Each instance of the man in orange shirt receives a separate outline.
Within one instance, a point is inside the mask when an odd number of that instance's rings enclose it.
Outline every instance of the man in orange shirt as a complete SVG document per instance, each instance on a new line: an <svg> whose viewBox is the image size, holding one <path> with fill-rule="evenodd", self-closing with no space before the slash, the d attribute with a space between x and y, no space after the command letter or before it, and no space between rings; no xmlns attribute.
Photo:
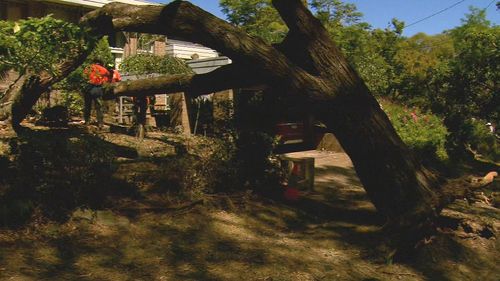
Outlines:
<svg viewBox="0 0 500 281"><path fill-rule="evenodd" d="M103 91L102 86L106 83L110 82L112 78L110 72L105 68L100 60L95 60L93 64L88 67L84 70L84 74L87 78L87 80L89 85L88 89L84 92L84 99L85 103L84 108L84 116L85 124L89 124L90 122L92 103L94 104L99 128L103 128L103 124L102 101Z"/></svg>
<svg viewBox="0 0 500 281"><path fill-rule="evenodd" d="M111 83L120 82L121 80L121 75L115 67L116 66L112 64L108 64L107 67L107 69L110 74L110 79Z"/></svg>

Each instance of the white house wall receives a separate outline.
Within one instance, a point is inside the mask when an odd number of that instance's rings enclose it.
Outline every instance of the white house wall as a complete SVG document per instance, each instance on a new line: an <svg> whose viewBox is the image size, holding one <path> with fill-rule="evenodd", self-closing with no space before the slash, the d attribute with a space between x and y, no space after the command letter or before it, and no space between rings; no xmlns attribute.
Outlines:
<svg viewBox="0 0 500 281"><path fill-rule="evenodd" d="M140 5L158 5L158 3L136 0L46 0L43 2L49 2L62 4L76 6L80 6L92 8L99 8L107 4L114 2L118 2L127 4Z"/></svg>

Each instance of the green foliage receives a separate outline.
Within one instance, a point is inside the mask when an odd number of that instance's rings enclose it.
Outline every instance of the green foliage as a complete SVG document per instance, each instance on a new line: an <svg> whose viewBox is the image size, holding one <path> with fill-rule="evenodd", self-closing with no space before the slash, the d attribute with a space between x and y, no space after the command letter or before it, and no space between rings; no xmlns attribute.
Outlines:
<svg viewBox="0 0 500 281"><path fill-rule="evenodd" d="M55 86L56 89L62 89L65 93L65 104L69 103L68 108L76 108L80 107L80 100L74 98L74 93L78 93L84 91L88 85L88 80L83 73L85 68L92 64L96 60L100 60L106 65L114 65L114 58L110 50L107 36L103 36L96 44L94 48L87 58L84 63L69 75L62 81ZM70 104L74 101L78 102L75 104Z"/></svg>
<svg viewBox="0 0 500 281"><path fill-rule="evenodd" d="M338 42L339 46L346 55L349 61L352 63L373 93L378 96L389 96L394 90L393 86L397 78L397 68L394 62L399 47L399 43L403 40L396 25L393 29L388 28L383 30L379 29L372 30L365 24L358 24L353 26L343 27L338 33ZM399 24L395 20L394 24Z"/></svg>
<svg viewBox="0 0 500 281"><path fill-rule="evenodd" d="M30 18L16 22L0 21L0 72L13 69L22 75L28 72L38 73L46 71L53 75L58 75L57 70L61 63L78 55L94 45L95 39L89 36L87 32L77 25L53 18L50 15L42 18ZM81 112L83 101L75 93L80 91L87 85L82 75L84 67L95 58L99 58L107 63L113 63L113 58L106 37L96 43L97 44L85 63L61 82L52 88L63 90L64 104L72 113Z"/></svg>
<svg viewBox="0 0 500 281"><path fill-rule="evenodd" d="M48 71L51 75L57 75L57 66L65 60L73 57L80 53L80 51L89 47L92 40L88 36L86 32L77 25L53 18L50 15L42 18L31 18L14 22L0 21L0 72L8 69L12 69L22 74L29 71L34 72Z"/></svg>
<svg viewBox="0 0 500 281"><path fill-rule="evenodd" d="M434 112L441 114L445 117L445 123L451 132L448 143L449 149L458 154L463 149L463 145L472 141L468 123L473 118L483 119L497 124L500 120L500 99L498 82L500 78L500 68L498 63L500 59L498 48L500 41L500 26L492 26L485 18L485 10L471 9L471 14L467 15L463 25L450 31L449 35L453 40L455 52L453 57L448 60L436 69L433 80L430 85L434 91L429 100Z"/></svg>
<svg viewBox="0 0 500 281"><path fill-rule="evenodd" d="M275 43L281 41L289 30L279 16L277 12L272 6L270 0L220 0L219 2L223 12L226 16L229 22L242 28L246 32L252 35L260 37L270 43Z"/></svg>
<svg viewBox="0 0 500 281"><path fill-rule="evenodd" d="M486 125L486 121L479 119L469 119L463 127L462 131L463 130L467 136L468 143L473 150L480 154L482 158L496 163L500 162L500 149L497 138L495 134L491 133L489 129Z"/></svg>
<svg viewBox="0 0 500 281"><path fill-rule="evenodd" d="M192 71L186 64L183 60L166 55L164 56L158 56L150 54L140 54L128 57L121 63L120 70L124 73L135 75L158 73L161 74L177 74L192 73Z"/></svg>
<svg viewBox="0 0 500 281"><path fill-rule="evenodd" d="M446 139L448 132L441 119L435 115L428 113L423 113L419 108L409 108L383 100L381 104L384 110L388 116L397 132L402 139L424 162L435 159L443 161L448 158L445 147Z"/></svg>
<svg viewBox="0 0 500 281"><path fill-rule="evenodd" d="M79 115L83 112L84 104L83 96L78 92L65 92L61 95L63 95L63 104L68 110L70 116L75 116Z"/></svg>
<svg viewBox="0 0 500 281"><path fill-rule="evenodd" d="M360 22L362 15L357 9L356 5L351 3L343 3L343 1L337 0L310 0L310 7L315 13L316 17L321 21L332 37L340 46L347 45L349 40L350 32L346 32L344 28L349 27L356 27L352 31L361 31L366 29L368 25Z"/></svg>
<svg viewBox="0 0 500 281"><path fill-rule="evenodd" d="M430 101L435 98L435 90L432 86L437 77L437 72L444 69L447 62L454 56L454 51L452 39L448 35L444 34L433 36L429 36L423 33L419 33L401 42L394 60L394 64L397 71L397 78L392 85L395 90L392 98L409 105L413 105L425 108L432 108Z"/></svg>

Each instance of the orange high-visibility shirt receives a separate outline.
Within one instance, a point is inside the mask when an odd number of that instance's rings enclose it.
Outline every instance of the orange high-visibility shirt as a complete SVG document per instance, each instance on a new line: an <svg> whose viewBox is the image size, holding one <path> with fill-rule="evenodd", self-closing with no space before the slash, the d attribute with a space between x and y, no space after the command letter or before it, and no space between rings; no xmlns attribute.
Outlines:
<svg viewBox="0 0 500 281"><path fill-rule="evenodd" d="M101 85L105 83L109 82L110 78L109 79L110 74L108 70L102 66L101 66L97 64L91 64L84 72L87 76L88 74L89 82L90 84L95 85Z"/></svg>
<svg viewBox="0 0 500 281"><path fill-rule="evenodd" d="M121 76L119 72L117 72L119 71L115 69L113 72L112 78L112 82L117 82L121 81Z"/></svg>

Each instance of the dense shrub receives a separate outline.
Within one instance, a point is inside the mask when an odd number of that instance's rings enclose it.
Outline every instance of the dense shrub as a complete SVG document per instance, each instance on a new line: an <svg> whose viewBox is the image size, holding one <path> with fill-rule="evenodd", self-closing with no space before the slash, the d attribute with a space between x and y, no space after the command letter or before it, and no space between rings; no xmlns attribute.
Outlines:
<svg viewBox="0 0 500 281"><path fill-rule="evenodd" d="M416 153L419 158L425 162L436 160L445 160L448 158L445 147L448 132L441 119L435 115L428 113L423 113L419 108L409 108L387 101L382 101L381 103L384 110L388 116L397 132L404 142Z"/></svg>
<svg viewBox="0 0 500 281"><path fill-rule="evenodd" d="M120 70L124 73L135 75L149 74L153 73L166 74L173 74L192 73L192 71L186 64L183 60L169 56L158 56L150 54L140 54L128 57L121 63Z"/></svg>
<svg viewBox="0 0 500 281"><path fill-rule="evenodd" d="M212 193L225 192L237 190L239 185L237 179L238 168L235 158L235 147L233 142L229 140L217 139L202 137L193 137L189 142L189 149L183 146L177 149L177 156L163 160L158 181L163 192L169 191L190 199L197 199L208 193Z"/></svg>
<svg viewBox="0 0 500 281"><path fill-rule="evenodd" d="M82 28L75 24L56 19L50 16L40 18L31 18L20 20L16 22L6 21L0 21L0 72L11 69L21 74L30 72L37 73L42 71L46 71L52 74L56 74L58 65L63 61L74 57L83 50L91 46L92 39Z"/></svg>
<svg viewBox="0 0 500 281"><path fill-rule="evenodd" d="M485 159L496 162L500 162L500 151L497 138L489 129L486 125L485 121L478 119L471 119L467 124L467 135L468 133L467 139L469 140L469 144L472 149L478 153Z"/></svg>

